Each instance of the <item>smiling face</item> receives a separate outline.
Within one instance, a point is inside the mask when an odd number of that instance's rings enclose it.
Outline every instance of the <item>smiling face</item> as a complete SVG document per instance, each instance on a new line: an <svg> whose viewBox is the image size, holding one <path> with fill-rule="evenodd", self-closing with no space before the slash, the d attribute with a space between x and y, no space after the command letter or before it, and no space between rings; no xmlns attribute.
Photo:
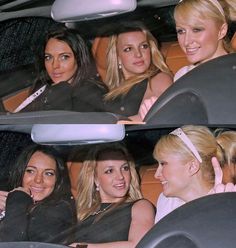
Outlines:
<svg viewBox="0 0 236 248"><path fill-rule="evenodd" d="M227 31L226 24L224 24L221 26L211 19L202 18L202 19L193 17L193 21L189 22L188 18L184 18L177 15L176 20L176 26L178 41L180 46L186 55L189 62L193 64L202 63L212 59L226 54L227 53L223 47L223 40L222 40L225 36Z"/></svg>
<svg viewBox="0 0 236 248"><path fill-rule="evenodd" d="M149 46L146 35L143 32L139 31L133 31L135 32L130 32L119 34L117 42L117 43L118 62L121 64L123 75L124 73L125 79L127 79L138 74L142 74L143 73L150 67L151 59L150 47Z"/></svg>
<svg viewBox="0 0 236 248"><path fill-rule="evenodd" d="M163 194L168 197L178 197L183 199L186 197L184 197L187 191L188 193L188 187L190 184L191 177L189 175L188 164L183 162L183 160L181 160L179 155L175 154L165 154L163 153L158 159L159 165L156 171L155 176L156 179L160 180L163 186Z"/></svg>
<svg viewBox="0 0 236 248"><path fill-rule="evenodd" d="M45 48L45 67L49 76L54 83L55 84L56 84L63 81L68 81L70 84L77 70L77 63L73 52L69 45L65 42L54 38L50 38L47 43L46 47Z"/></svg>
<svg viewBox="0 0 236 248"><path fill-rule="evenodd" d="M129 189L131 177L130 171L130 167L128 163L120 152L110 152L102 154L102 155L97 163L96 170L96 177L95 182L99 189L100 196L101 198L101 202L119 202L122 198L126 196Z"/></svg>
<svg viewBox="0 0 236 248"><path fill-rule="evenodd" d="M50 195L53 191L55 186L56 180L56 161L47 155L39 151L36 151L32 156L29 161L25 170L25 172L23 178L22 186L30 191L34 201L40 201L44 199Z"/></svg>

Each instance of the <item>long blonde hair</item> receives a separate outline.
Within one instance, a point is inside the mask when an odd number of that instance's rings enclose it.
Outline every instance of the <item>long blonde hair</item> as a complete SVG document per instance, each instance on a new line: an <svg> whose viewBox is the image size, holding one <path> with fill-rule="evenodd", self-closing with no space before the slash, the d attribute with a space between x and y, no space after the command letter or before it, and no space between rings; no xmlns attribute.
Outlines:
<svg viewBox="0 0 236 248"><path fill-rule="evenodd" d="M212 19L217 25L221 26L225 23L229 25L231 22L236 20L236 0L181 0L176 6L174 10L174 19L177 20L179 16L189 21L190 23L194 21L194 19ZM229 53L235 52L230 43L230 38L226 35L223 40L223 46L225 50Z"/></svg>
<svg viewBox="0 0 236 248"><path fill-rule="evenodd" d="M185 125L187 126L180 127L183 131L191 141L197 150L199 154L202 159L202 162L200 166L200 170L203 178L206 183L213 186L215 177L213 168L211 158L214 157L220 158L222 156L222 152L217 143L215 138L213 134L207 127L203 126ZM184 143L178 136L170 134L162 137L157 143L154 149L153 155L156 160L163 154L175 154L179 156L183 162L187 162L195 159L195 157L188 147Z"/></svg>
<svg viewBox="0 0 236 248"><path fill-rule="evenodd" d="M79 176L78 183L77 215L78 220L82 221L99 209L101 202L100 194L96 190L95 181L97 161L98 161L101 154L112 152L116 152L120 154L123 159L127 160L130 167L131 180L130 185L126 198L114 205L114 208L122 202L130 202L143 198L140 189L139 178L136 171L134 162L127 150L124 146L119 143L112 143L110 144L104 144L98 145L93 148L88 152L87 157L83 163L81 171Z"/></svg>
<svg viewBox="0 0 236 248"><path fill-rule="evenodd" d="M172 75L168 67L165 62L163 57L160 51L159 51L157 42L155 38L148 29L139 23L134 22L130 23L121 24L119 28L119 32L110 36L109 44L107 51L107 60L108 64L105 82L109 88L110 91L105 97L106 100L113 99L120 95L124 95L128 93L131 88L145 79L149 80L159 72L165 72ZM120 33L127 33L137 31L143 32L146 35L148 44L149 44L151 53L151 63L149 69L144 73L140 75L140 74L126 80L125 79L123 74L121 70L120 71L118 65L117 42Z"/></svg>

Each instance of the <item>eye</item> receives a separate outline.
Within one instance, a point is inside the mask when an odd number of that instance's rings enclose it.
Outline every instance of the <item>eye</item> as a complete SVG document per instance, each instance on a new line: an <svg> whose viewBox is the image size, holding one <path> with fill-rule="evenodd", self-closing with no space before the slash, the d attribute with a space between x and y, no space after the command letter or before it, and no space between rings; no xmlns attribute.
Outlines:
<svg viewBox="0 0 236 248"><path fill-rule="evenodd" d="M26 168L25 173L32 174L34 173L34 170L30 168Z"/></svg>
<svg viewBox="0 0 236 248"><path fill-rule="evenodd" d="M53 171L47 171L46 170L45 175L50 176L54 176L55 174L55 172Z"/></svg>
<svg viewBox="0 0 236 248"><path fill-rule="evenodd" d="M61 60L67 60L71 57L67 54L63 54L62 56L61 54Z"/></svg>
<svg viewBox="0 0 236 248"><path fill-rule="evenodd" d="M193 28L193 32L195 33L200 32L204 30L203 28Z"/></svg>
<svg viewBox="0 0 236 248"><path fill-rule="evenodd" d="M107 169L106 171L105 169L105 174L111 174L113 171L113 169Z"/></svg>
<svg viewBox="0 0 236 248"><path fill-rule="evenodd" d="M129 171L130 170L130 166L127 164L128 165L124 165L122 169L125 171Z"/></svg>
<svg viewBox="0 0 236 248"><path fill-rule="evenodd" d="M176 29L176 33L179 35L184 34L186 32L182 29Z"/></svg>
<svg viewBox="0 0 236 248"><path fill-rule="evenodd" d="M44 56L44 60L47 61L48 61L53 57L51 55L45 54Z"/></svg>
<svg viewBox="0 0 236 248"><path fill-rule="evenodd" d="M131 51L132 48L130 47L126 47L124 50L124 52L128 52Z"/></svg>
<svg viewBox="0 0 236 248"><path fill-rule="evenodd" d="M145 43L146 44L142 44L141 47L143 49L148 49L149 48L149 44Z"/></svg>

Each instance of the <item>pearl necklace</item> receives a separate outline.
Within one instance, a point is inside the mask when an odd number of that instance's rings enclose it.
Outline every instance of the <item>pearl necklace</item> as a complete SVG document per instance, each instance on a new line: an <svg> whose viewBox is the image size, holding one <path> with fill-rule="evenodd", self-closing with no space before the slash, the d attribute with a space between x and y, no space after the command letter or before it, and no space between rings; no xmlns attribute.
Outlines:
<svg viewBox="0 0 236 248"><path fill-rule="evenodd" d="M110 208L113 203L111 203L104 208L97 211L92 214L93 216L96 215L97 215L106 211L106 210Z"/></svg>

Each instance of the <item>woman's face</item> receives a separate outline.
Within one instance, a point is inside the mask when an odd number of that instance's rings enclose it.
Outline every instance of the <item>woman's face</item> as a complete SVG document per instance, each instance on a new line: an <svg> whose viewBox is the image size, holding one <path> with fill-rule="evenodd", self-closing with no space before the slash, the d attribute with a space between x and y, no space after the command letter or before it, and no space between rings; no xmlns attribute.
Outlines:
<svg viewBox="0 0 236 248"><path fill-rule="evenodd" d="M163 153L158 159L159 165L156 171L155 176L156 179L160 180L163 186L163 194L168 197L178 197L182 199L186 198L184 197L187 191L188 193L189 179L188 167L189 166L180 159L180 155L174 154L167 154Z"/></svg>
<svg viewBox="0 0 236 248"><path fill-rule="evenodd" d="M56 183L56 161L47 155L39 151L36 151L32 156L29 161L26 168L24 173L22 186L30 191L34 201L40 201L44 199L50 195L53 191Z"/></svg>
<svg viewBox="0 0 236 248"><path fill-rule="evenodd" d="M178 41L181 48L187 56L188 61L192 64L203 63L207 61L222 55L226 54L222 44L222 40L225 35L225 29L219 27L213 20L209 19L195 19L194 23L189 24L188 19L181 18L177 17L176 20L176 26Z"/></svg>
<svg viewBox="0 0 236 248"><path fill-rule="evenodd" d="M45 48L45 67L48 74L52 81L56 84L63 81L68 81L70 84L77 70L77 62L76 60L73 52L69 45L65 42L54 38L50 38L47 43L46 47Z"/></svg>
<svg viewBox="0 0 236 248"><path fill-rule="evenodd" d="M131 177L129 164L119 152L111 152L102 155L101 159L97 162L96 171L96 175L95 182L99 189L100 196L103 203L105 202L109 203L110 202L116 202L120 201L124 197L125 197L129 189Z"/></svg>
<svg viewBox="0 0 236 248"><path fill-rule="evenodd" d="M147 71L147 70L150 66L151 60L151 54L149 44L147 40L146 36L143 32L139 31L133 31L135 32L131 32L123 33L118 36L117 45L118 61L121 65L123 73L125 77L125 79L127 79L138 74L141 74Z"/></svg>

